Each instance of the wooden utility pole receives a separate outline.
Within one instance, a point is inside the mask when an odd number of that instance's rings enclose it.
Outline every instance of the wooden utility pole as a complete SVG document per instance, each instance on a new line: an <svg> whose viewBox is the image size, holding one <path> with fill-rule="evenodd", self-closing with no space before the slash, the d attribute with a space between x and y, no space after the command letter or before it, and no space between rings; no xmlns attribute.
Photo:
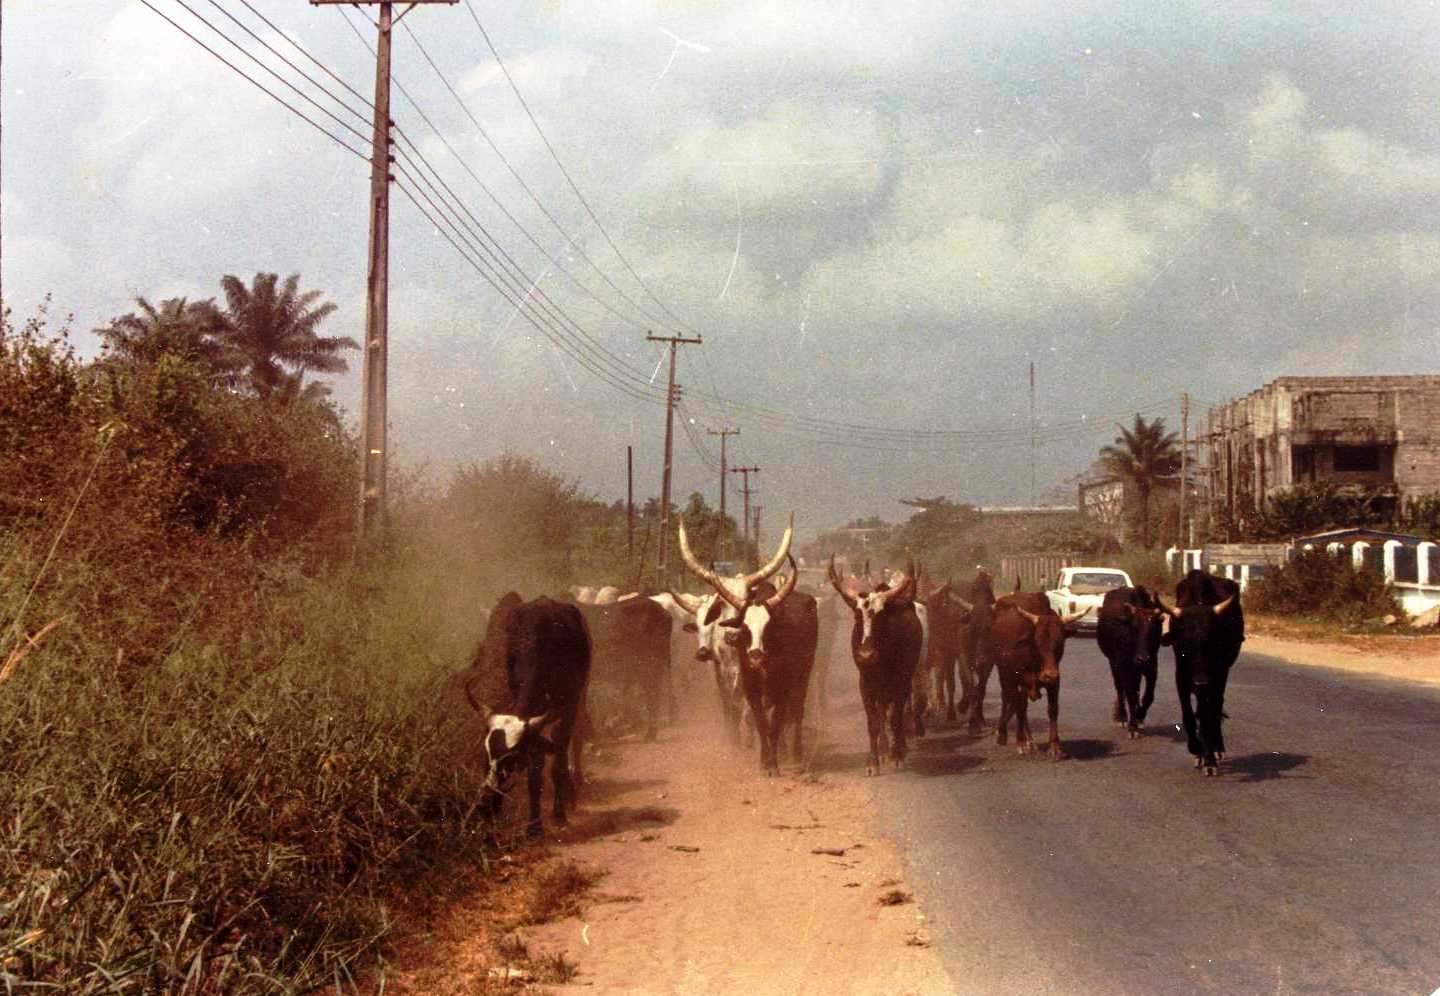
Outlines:
<svg viewBox="0 0 1440 996"><path fill-rule="evenodd" d="M429 3L454 3L458 0L411 0L398 17L393 16L393 0L309 0L312 5L364 4L379 7L371 162L370 215L365 334L362 355L362 409L360 423L361 465L361 490L358 513L359 528L362 535L373 532L385 523L386 509L388 411L387 406L389 208L389 183L394 179L390 171L393 122L390 115L392 27L417 5Z"/></svg>
<svg viewBox="0 0 1440 996"><path fill-rule="evenodd" d="M741 434L739 429L729 429L713 430L707 429L707 435L719 436L721 441L720 486L719 509L719 524L716 548L716 559L725 560L725 554L727 470L726 442L728 436Z"/></svg>
<svg viewBox="0 0 1440 996"><path fill-rule="evenodd" d="M1030 482L1029 503L1032 508L1036 506L1036 473L1035 460L1036 436L1035 403L1036 399L1035 384L1035 366L1032 360L1029 365L1030 433Z"/></svg>
<svg viewBox="0 0 1440 996"><path fill-rule="evenodd" d="M1181 404L1182 442L1180 480L1179 524L1179 541L1177 545L1181 552L1182 568L1184 561L1184 551L1187 547L1189 534L1187 517L1188 505L1187 491L1189 487L1188 474L1188 460L1189 440L1188 429L1189 407L1189 392L1182 392Z"/></svg>
<svg viewBox="0 0 1440 996"><path fill-rule="evenodd" d="M634 512L633 479L633 446L627 445L627 558L633 561Z"/></svg>
<svg viewBox="0 0 1440 996"><path fill-rule="evenodd" d="M742 518L744 543L748 546L750 541L750 505L749 500L751 492L749 484L749 475L761 471L758 466L731 468L729 472L742 474L743 514Z"/></svg>
<svg viewBox="0 0 1440 996"><path fill-rule="evenodd" d="M702 337L689 338L676 336L666 337L647 334L647 341L665 342L669 344L669 372L668 379L660 519L660 537L658 547L657 565L658 581L662 588L668 584L668 541L670 524L673 424L673 408L677 393L677 387L675 383L677 346L681 344L702 344Z"/></svg>
<svg viewBox="0 0 1440 996"><path fill-rule="evenodd" d="M764 509L764 505L756 505L754 512L754 517L753 534L757 552L757 567L760 554L758 552L761 548L761 530L762 514Z"/></svg>

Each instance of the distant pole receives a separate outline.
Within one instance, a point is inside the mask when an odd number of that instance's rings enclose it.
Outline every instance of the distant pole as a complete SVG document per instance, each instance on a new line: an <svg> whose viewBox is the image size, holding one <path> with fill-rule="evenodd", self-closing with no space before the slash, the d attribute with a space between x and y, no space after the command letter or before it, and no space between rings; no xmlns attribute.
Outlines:
<svg viewBox="0 0 1440 996"><path fill-rule="evenodd" d="M634 515L633 472L633 446L627 445L627 557L633 561Z"/></svg>
<svg viewBox="0 0 1440 996"><path fill-rule="evenodd" d="M1179 529L1180 537L1178 546L1181 551L1181 561L1183 565L1184 551L1189 533L1187 522L1188 458L1189 438L1188 434L1189 400L1188 392L1182 392L1181 405L1182 439L1179 519Z"/></svg>
<svg viewBox="0 0 1440 996"><path fill-rule="evenodd" d="M757 561L758 559L758 551L761 545L761 530L762 514L764 509L764 505L756 505L754 512L754 524L753 533L757 550Z"/></svg>
<svg viewBox="0 0 1440 996"><path fill-rule="evenodd" d="M669 344L669 370L666 406L666 414L660 519L660 535L658 547L657 566L658 579L662 587L668 584L668 548L672 467L673 407L677 390L675 382L677 348L678 344L702 344L702 338L664 337L647 334L647 341L665 342Z"/></svg>
<svg viewBox="0 0 1440 996"><path fill-rule="evenodd" d="M1035 366L1032 360L1029 365L1030 424L1030 499L1029 503L1032 508L1036 505L1036 475L1035 462L1036 440L1035 403L1036 398L1035 385Z"/></svg>
<svg viewBox="0 0 1440 996"><path fill-rule="evenodd" d="M729 472L742 474L742 493L744 501L742 518L744 543L748 546L750 542L750 498L751 490L749 484L749 475L760 471L759 466L731 468Z"/></svg>
<svg viewBox="0 0 1440 996"><path fill-rule="evenodd" d="M727 465L726 444L728 436L741 434L739 429L731 429L711 430L707 429L707 435L718 435L721 439L720 487L719 508L719 525L717 543L716 559L725 560L726 506L726 483Z"/></svg>

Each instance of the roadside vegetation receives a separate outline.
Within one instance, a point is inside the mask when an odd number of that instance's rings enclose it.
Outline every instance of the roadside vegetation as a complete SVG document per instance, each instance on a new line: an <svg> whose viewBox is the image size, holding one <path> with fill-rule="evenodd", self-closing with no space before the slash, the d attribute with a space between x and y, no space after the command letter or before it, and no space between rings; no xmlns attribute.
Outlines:
<svg viewBox="0 0 1440 996"><path fill-rule="evenodd" d="M1352 629L1375 623L1387 616L1404 618L1404 612L1384 580L1370 571L1358 570L1346 559L1336 557L1324 551L1313 550L1299 552L1294 559L1251 583L1246 592L1246 607L1258 613L1269 613Z"/></svg>
<svg viewBox="0 0 1440 996"><path fill-rule="evenodd" d="M451 679L470 663L490 603L512 586L529 597L571 585L634 581L641 551L627 552L625 507L599 501L535 463L510 456L460 470L443 482L396 478L393 528L384 543L360 549L353 534L357 447L315 373L343 371L351 341L319 334L332 307L291 279L260 273L248 284L227 276L222 301L137 303L137 310L96 331L106 346L96 360L77 355L67 323L43 313L0 332L0 926L0 990L33 985L62 993L175 992L278 993L349 984L380 961L403 913L460 871L489 866L474 804L484 772L475 768L475 721ZM503 675L484 673L481 693L503 702ZM656 527L657 509L640 509L636 540Z"/></svg>

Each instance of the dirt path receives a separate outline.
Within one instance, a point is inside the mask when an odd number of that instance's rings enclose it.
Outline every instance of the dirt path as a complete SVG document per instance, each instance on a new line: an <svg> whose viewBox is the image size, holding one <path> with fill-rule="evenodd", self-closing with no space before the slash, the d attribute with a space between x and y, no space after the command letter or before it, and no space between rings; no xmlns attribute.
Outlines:
<svg viewBox="0 0 1440 996"><path fill-rule="evenodd" d="M809 767L787 764L781 778L763 777L754 751L728 747L711 715L713 691L697 686L684 704L684 723L664 729L656 745L629 741L606 746L587 772L590 783L570 826L552 834L548 858L516 856L514 879L521 882L542 867L527 863L564 861L605 874L574 915L511 931L508 937L536 955L562 955L578 972L568 984L545 984L544 992L599 994L815 993L834 994L938 994L953 991L926 933L924 916L903 880L903 863L896 849L878 834L858 740L864 727L829 731L841 742L813 751ZM466 909L464 903L434 929L419 972L397 987L401 992L498 992L492 944L496 934L496 902L493 896Z"/></svg>
<svg viewBox="0 0 1440 996"><path fill-rule="evenodd" d="M1263 619L1258 625L1248 627L1244 652L1281 658L1292 663L1333 668L1351 672L1440 685L1440 636L1376 636L1364 635L1346 636L1339 640L1308 637L1287 631L1283 623Z"/></svg>

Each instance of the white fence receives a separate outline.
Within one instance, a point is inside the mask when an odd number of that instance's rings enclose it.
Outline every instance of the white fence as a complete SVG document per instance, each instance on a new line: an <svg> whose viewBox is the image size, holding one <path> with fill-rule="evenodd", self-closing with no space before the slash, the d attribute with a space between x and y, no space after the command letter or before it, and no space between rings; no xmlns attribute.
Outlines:
<svg viewBox="0 0 1440 996"><path fill-rule="evenodd" d="M1375 544L1361 540L1326 543L1324 549L1332 555L1348 557L1356 569L1374 573L1395 589L1395 595L1407 612L1415 616L1440 604L1440 545L1429 541L1411 545L1394 539ZM1172 547L1166 551L1167 566L1176 574L1198 569L1236 580L1243 589L1278 563L1288 562L1299 550L1314 550L1314 544L1306 543L1299 547L1292 544L1271 544L1228 548L1224 545L1182 550Z"/></svg>

